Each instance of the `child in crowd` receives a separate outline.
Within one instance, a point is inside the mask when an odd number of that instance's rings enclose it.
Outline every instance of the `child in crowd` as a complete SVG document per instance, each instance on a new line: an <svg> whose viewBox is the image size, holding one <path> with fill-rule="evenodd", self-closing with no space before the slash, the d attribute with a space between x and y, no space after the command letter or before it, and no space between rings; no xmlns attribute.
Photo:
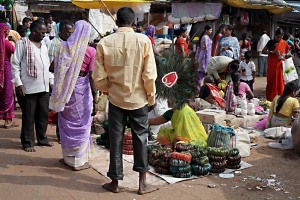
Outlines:
<svg viewBox="0 0 300 200"><path fill-rule="evenodd" d="M253 84L255 80L255 74L256 68L255 63L251 60L252 56L251 52L248 51L244 53L245 60L241 61L240 65L241 75L241 82L244 82L248 84L252 92L253 92Z"/></svg>

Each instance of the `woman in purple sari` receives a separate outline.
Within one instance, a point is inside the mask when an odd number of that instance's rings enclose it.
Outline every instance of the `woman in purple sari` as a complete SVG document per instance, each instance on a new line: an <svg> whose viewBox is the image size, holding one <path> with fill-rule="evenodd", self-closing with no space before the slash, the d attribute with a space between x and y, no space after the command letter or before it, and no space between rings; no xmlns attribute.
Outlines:
<svg viewBox="0 0 300 200"><path fill-rule="evenodd" d="M82 20L77 22L74 27L74 31L67 41L62 42L54 59L54 85L50 100L50 108L58 113L58 124L60 132L60 136L63 158L59 161L75 170L80 170L90 168L88 161L93 149L92 140L90 134L92 119L92 115L96 114L96 105L93 104L93 96L95 93L94 85L91 76L94 66L96 50L91 47L87 47L91 29L89 24Z"/></svg>
<svg viewBox="0 0 300 200"><path fill-rule="evenodd" d="M198 64L197 76L198 82L198 90L200 90L201 85L202 81L206 74L206 70L208 62L209 61L211 57L212 45L212 41L210 37L210 36L212 33L212 28L210 25L206 25L202 34L201 35L199 44L197 48L196 55L196 60Z"/></svg>
<svg viewBox="0 0 300 200"><path fill-rule="evenodd" d="M6 23L0 23L0 120L5 120L4 126L5 128L9 128L19 126L12 121L15 115L14 112L14 103L13 84L11 81L12 79L11 62L10 60L11 56L14 52L14 48L12 44L7 40L5 39L8 35L10 30Z"/></svg>

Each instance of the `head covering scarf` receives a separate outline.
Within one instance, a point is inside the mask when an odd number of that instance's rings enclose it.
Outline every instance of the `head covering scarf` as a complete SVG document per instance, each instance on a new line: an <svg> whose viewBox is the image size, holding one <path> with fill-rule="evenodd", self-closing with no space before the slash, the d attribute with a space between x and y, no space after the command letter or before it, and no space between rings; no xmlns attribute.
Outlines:
<svg viewBox="0 0 300 200"><path fill-rule="evenodd" d="M4 86L4 65L5 49L5 32L9 32L10 30L10 29L6 23L0 23L0 90L1 92Z"/></svg>
<svg viewBox="0 0 300 200"><path fill-rule="evenodd" d="M154 37L155 27L156 26L151 25L147 28L146 33L146 35L152 37Z"/></svg>
<svg viewBox="0 0 300 200"><path fill-rule="evenodd" d="M54 59L54 85L51 96L49 108L57 112L63 111L65 104L69 101L72 94L79 75L80 71L88 44L91 28L89 24L85 20L81 20L76 22L74 27L74 31L67 41L63 41L59 47Z"/></svg>

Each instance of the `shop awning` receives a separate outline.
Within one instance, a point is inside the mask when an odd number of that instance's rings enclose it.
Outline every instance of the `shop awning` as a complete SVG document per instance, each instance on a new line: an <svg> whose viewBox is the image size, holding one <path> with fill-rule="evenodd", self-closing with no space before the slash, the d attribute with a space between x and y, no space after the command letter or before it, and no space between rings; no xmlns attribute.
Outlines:
<svg viewBox="0 0 300 200"><path fill-rule="evenodd" d="M182 24L193 23L210 20L215 20L219 18L222 8L222 3L172 3L172 15L169 16L168 21L172 23L173 24Z"/></svg>
<svg viewBox="0 0 300 200"><path fill-rule="evenodd" d="M296 11L300 12L300 2L298 1L286 1L286 3L288 3L290 5L294 6L295 11Z"/></svg>
<svg viewBox="0 0 300 200"><path fill-rule="evenodd" d="M126 6L129 7L136 7L145 3L150 3L154 1L152 0L102 0L106 6L110 9L113 9L122 7ZM106 9L101 0L72 0L72 3L77 6L86 9Z"/></svg>
<svg viewBox="0 0 300 200"><path fill-rule="evenodd" d="M291 10L293 10L292 6L289 5L285 3L276 3L268 1L250 0L225 0L225 3L231 6L236 7L248 9L264 9L274 14L278 14Z"/></svg>

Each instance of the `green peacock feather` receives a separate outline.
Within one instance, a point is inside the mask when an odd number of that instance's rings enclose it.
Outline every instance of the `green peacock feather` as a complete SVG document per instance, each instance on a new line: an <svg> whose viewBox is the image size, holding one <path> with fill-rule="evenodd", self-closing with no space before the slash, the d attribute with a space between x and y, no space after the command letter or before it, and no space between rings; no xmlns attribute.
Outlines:
<svg viewBox="0 0 300 200"><path fill-rule="evenodd" d="M161 56L156 58L157 70L158 78L157 76L156 84L157 92L157 96L161 98L167 99L172 102L173 106L178 109L182 108L182 107L188 100L194 96L196 89L196 74L194 69L192 60L190 58L182 57L169 51L164 51ZM162 82L162 78L167 74L172 72L176 72L178 77L177 81L172 87L168 87Z"/></svg>

